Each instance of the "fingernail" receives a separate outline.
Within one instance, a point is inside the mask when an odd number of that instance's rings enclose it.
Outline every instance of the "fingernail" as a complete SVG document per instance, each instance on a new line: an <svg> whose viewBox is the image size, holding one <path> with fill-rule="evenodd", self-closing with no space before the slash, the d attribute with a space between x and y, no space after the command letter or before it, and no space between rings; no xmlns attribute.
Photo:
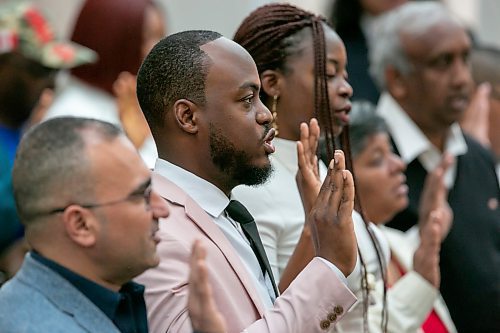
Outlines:
<svg viewBox="0 0 500 333"><path fill-rule="evenodd" d="M488 82L484 82L480 84L478 88L479 89L483 90L486 94L487 91L489 93L491 90L491 84Z"/></svg>
<svg viewBox="0 0 500 333"><path fill-rule="evenodd" d="M330 162L329 167L330 169L334 169L334 161L336 160L332 159Z"/></svg>
<svg viewBox="0 0 500 333"><path fill-rule="evenodd" d="M347 178L347 171L343 170L342 175L344 180L348 179Z"/></svg>

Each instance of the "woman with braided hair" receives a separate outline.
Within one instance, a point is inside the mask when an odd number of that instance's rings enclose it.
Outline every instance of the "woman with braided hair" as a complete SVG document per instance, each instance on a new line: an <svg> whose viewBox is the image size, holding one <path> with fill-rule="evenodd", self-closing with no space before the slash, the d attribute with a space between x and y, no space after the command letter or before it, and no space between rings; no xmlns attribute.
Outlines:
<svg viewBox="0 0 500 333"><path fill-rule="evenodd" d="M233 189L233 195L246 206L254 217L280 290L284 291L302 268L312 259L313 251L309 226L304 224L305 218L301 195L294 181L298 170L297 141L301 139L300 123L308 123L314 116L318 119L325 142L328 159L332 159L338 142L344 151L347 167L352 170L350 155L348 125L352 89L347 80L345 47L342 41L324 18L287 4L273 4L259 7L242 22L233 39L245 48L255 60L262 81L261 98L274 115L274 123L278 136L274 140L277 152L270 157L275 173L269 182L262 186L255 188L241 186ZM356 307L335 326L337 331L346 332L368 331L368 306L375 299L369 295L369 288L374 288L368 277L374 277L383 287L383 298L375 300L382 303L378 331L386 331L387 315L385 303L385 269L389 253L386 243L378 241L382 236L378 229L370 227L356 211L353 215L359 250L359 267L347 278L349 286L363 304ZM303 132L314 141L319 135L319 129L314 119L311 123L311 131ZM326 166L319 161L319 177L323 178L326 173ZM357 210L361 212L358 199ZM310 206L306 201L304 207Z"/></svg>

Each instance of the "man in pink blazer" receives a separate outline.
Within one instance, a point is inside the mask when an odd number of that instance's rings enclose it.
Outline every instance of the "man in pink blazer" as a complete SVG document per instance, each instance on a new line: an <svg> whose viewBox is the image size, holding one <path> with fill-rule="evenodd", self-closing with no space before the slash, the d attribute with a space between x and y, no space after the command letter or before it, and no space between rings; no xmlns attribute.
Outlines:
<svg viewBox="0 0 500 333"><path fill-rule="evenodd" d="M351 173L346 170L343 154L338 153L308 219L312 226L316 256L282 295L278 295L265 253L259 252L260 240L251 235L246 226L254 223L252 218L242 221L246 210L237 205L239 214L234 214L234 202L231 198L231 189L240 184L255 185L263 182L272 174L268 155L275 151L272 142L274 131L271 126L272 115L259 99L260 81L256 66L252 58L242 47L214 32L206 31L186 31L168 37L159 42L145 59L138 74L137 92L139 101L153 134L159 154L153 175L153 187L169 204L170 216L160 221L158 252L161 259L160 265L140 276L138 280L145 285L149 325L151 332L192 332L187 310L188 298L189 259L193 242L200 239L206 251L206 267L216 306L225 318L227 332L322 332L338 321L357 300L345 285L345 277L353 272L357 260L356 243L351 216L354 198L354 187Z"/></svg>

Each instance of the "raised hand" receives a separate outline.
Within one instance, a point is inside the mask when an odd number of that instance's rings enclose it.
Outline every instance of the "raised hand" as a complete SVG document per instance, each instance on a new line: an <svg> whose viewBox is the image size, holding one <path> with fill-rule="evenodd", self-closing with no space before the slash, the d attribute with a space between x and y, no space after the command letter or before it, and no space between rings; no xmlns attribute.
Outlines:
<svg viewBox="0 0 500 333"><path fill-rule="evenodd" d="M320 129L317 121L314 117L310 122L309 126L305 123L300 124L300 140L297 144L298 162L299 168L296 177L297 184L306 215L309 213L320 190L321 186L318 164L318 159L316 154L320 133Z"/></svg>
<svg viewBox="0 0 500 333"><path fill-rule="evenodd" d="M322 187L320 178L316 153L320 132L317 120L311 119L310 124L302 123L300 129L300 140L297 144L299 169L296 176L297 183L304 208L306 218L306 222L296 247L283 272L279 284L279 288L282 294L299 273L310 261L315 256L321 256L336 265L346 276L350 274L354 268L357 256L357 246L351 217L354 204L354 186L352 176L349 171L345 171L345 162L343 152L339 150L335 156L336 163L332 162Z"/></svg>
<svg viewBox="0 0 500 333"><path fill-rule="evenodd" d="M491 93L491 86L487 81L479 85L474 93L468 108L466 110L460 122L462 129L477 140L479 142L486 147L490 147L491 144L489 136L490 106L489 98Z"/></svg>
<svg viewBox="0 0 500 333"><path fill-rule="evenodd" d="M116 97L117 106L120 119L125 132L136 148L140 148L144 142L151 134L149 127L139 105L136 95L136 77L128 72L122 72L113 84L113 91Z"/></svg>
<svg viewBox="0 0 500 333"><path fill-rule="evenodd" d="M453 162L452 157L446 154L437 168L427 176L421 198L419 227L420 239L420 243L414 255L413 262L414 270L435 287L439 289L440 281L440 270L439 265L441 244L448 234L453 218L453 213L447 201L448 192L444 183L444 174Z"/></svg>
<svg viewBox="0 0 500 333"><path fill-rule="evenodd" d="M439 266L440 256L439 254L441 246L441 235L442 233L441 226L446 218L443 213L443 211L433 211L430 216L429 220L420 230L420 237L421 241L413 257L413 262L414 270L418 273L436 288L439 288L440 282L440 270Z"/></svg>
<svg viewBox="0 0 500 333"><path fill-rule="evenodd" d="M211 287L208 280L208 273L205 260L206 256L206 251L201 243L198 239L193 245L190 261L189 292L188 303L188 310L193 329L196 333L222 333L226 332L226 328L225 321L221 312L219 312L215 303Z"/></svg>
<svg viewBox="0 0 500 333"><path fill-rule="evenodd" d="M54 91L50 88L45 88L40 95L38 102L32 111L30 117L25 125L25 129L29 128L40 123L44 119L46 115L48 110L52 104L54 99Z"/></svg>
<svg viewBox="0 0 500 333"><path fill-rule="evenodd" d="M443 216L439 219L441 232L440 241L442 242L449 232L453 218L453 214L447 200L448 192L444 182L444 177L446 172L453 162L453 157L450 155L445 153L440 163L426 178L420 200L419 213L419 227L421 231L424 229L425 224L431 220L431 213L435 211L440 211Z"/></svg>
<svg viewBox="0 0 500 333"><path fill-rule="evenodd" d="M342 150L335 150L334 159L330 163L327 176L312 207L310 212L307 217L311 230L311 234L316 255L327 259L340 269L345 276L348 276L353 270L355 266L357 257L357 245L352 218L352 213L354 206L354 183L352 175L349 171L345 169L345 159Z"/></svg>

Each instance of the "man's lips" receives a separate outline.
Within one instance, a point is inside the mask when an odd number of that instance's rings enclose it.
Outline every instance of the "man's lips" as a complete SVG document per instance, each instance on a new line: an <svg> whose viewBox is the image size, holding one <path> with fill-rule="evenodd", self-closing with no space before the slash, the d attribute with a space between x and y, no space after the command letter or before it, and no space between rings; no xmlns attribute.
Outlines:
<svg viewBox="0 0 500 333"><path fill-rule="evenodd" d="M151 232L151 237L154 242L156 245L160 242L160 238L158 234L159 228L157 223L155 223L155 225L152 231Z"/></svg>
<svg viewBox="0 0 500 333"><path fill-rule="evenodd" d="M275 130L276 129L272 128L268 130L263 139L263 142L264 148L267 154L271 154L275 152L275 148L273 144L272 145L272 141L274 138L275 134Z"/></svg>
<svg viewBox="0 0 500 333"><path fill-rule="evenodd" d="M449 103L454 109L461 110L465 109L469 104L469 96L465 94L457 94L448 97L448 101Z"/></svg>

